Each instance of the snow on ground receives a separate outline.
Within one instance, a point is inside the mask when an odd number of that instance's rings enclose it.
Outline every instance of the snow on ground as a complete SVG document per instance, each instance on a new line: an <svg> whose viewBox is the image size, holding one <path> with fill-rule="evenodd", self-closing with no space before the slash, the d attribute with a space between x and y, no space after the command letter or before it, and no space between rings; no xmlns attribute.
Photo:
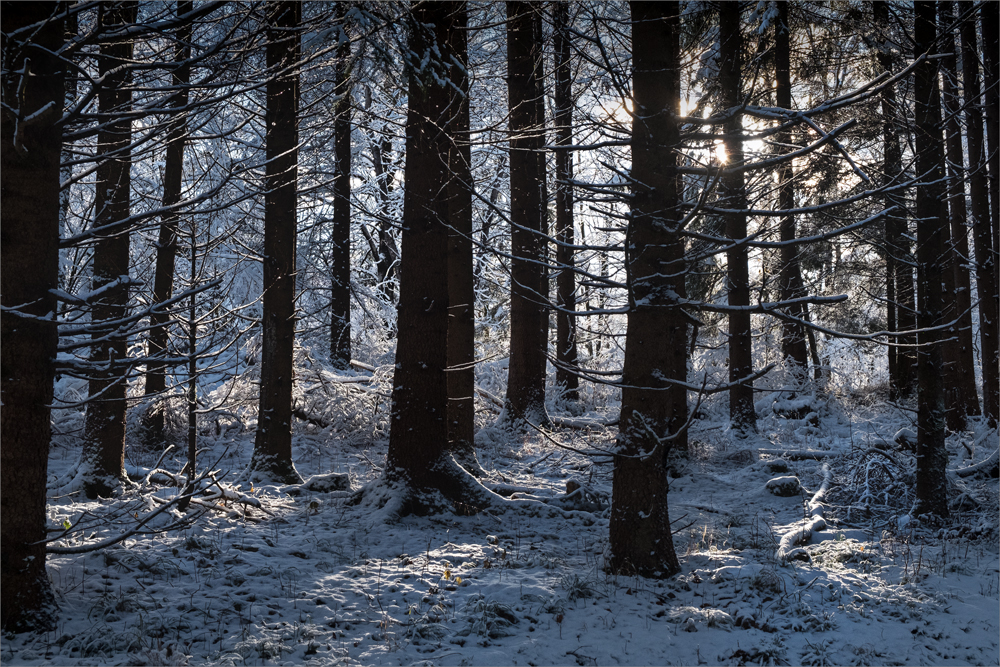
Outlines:
<svg viewBox="0 0 1000 667"><path fill-rule="evenodd" d="M263 510L232 503L183 531L137 537L96 554L50 556L49 569L61 609L59 627L48 634L3 637L1 658L5 664L348 664L427 665L865 664L1000 665L1000 601L996 478L956 478L956 517L941 528L906 519L914 458L906 451L886 444L905 421L899 414L856 406L850 417L829 404L805 419L761 418L762 439L735 441L720 422L698 421L691 436L691 457L673 464L670 501L683 573L665 582L618 576L603 571L608 525L603 499L610 496L610 465L593 463L536 435L522 439L488 428L480 432L480 458L491 477L486 483L540 503L522 503L507 513L409 518L386 525L369 508L346 506L343 491L290 496L273 486L241 489L261 501ZM384 442L363 447L309 425L296 434L296 465L304 475L346 471L355 487L376 478L385 454ZM234 477L250 459L252 433L210 439L202 458ZM83 502L72 496L50 501L52 524L122 508L123 501ZM814 520L813 508L825 519L826 529L812 534L800 557L784 564L775 558L782 537ZM951 436L952 466L982 459L996 447L987 440L974 449L975 432ZM577 446L607 446L614 431L559 430L552 437ZM584 485L593 511L562 509L569 479ZM78 454L74 447L53 450L52 477L66 473ZM830 452L829 459L797 459L800 450ZM157 456L132 452L133 463L152 466ZM824 480L824 465L829 472L828 486L811 509L810 504ZM167 460L161 467L179 470L183 462ZM177 489L162 487L156 495L169 498Z"/></svg>

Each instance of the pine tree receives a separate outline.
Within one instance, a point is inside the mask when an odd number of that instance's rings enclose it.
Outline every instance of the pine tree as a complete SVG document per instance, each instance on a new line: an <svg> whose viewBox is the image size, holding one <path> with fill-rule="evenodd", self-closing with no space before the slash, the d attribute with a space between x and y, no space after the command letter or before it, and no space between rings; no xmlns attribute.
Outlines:
<svg viewBox="0 0 1000 667"><path fill-rule="evenodd" d="M917 325L922 331L918 339L918 426L916 488L918 512L948 516L946 465L948 458L945 442L945 412L941 334L933 328L941 326L943 305L942 282L947 246L947 222L942 205L945 199L943 142L937 60L926 59L915 67L915 94L916 170L923 182L917 185L916 212L917 219L918 299ZM914 56L919 57L936 54L936 3L932 0L915 1Z"/></svg>
<svg viewBox="0 0 1000 667"><path fill-rule="evenodd" d="M54 361L57 347L56 302L51 291L58 287L58 249L60 214L60 165L61 131L55 123L61 119L64 96L63 61L56 56L63 42L63 21L57 18L65 3L47 2L18 3L4 2L0 8L2 19L2 80L4 105L0 125L0 213L0 298L3 308L0 314L0 400L3 406L0 412L0 543L4 552L0 566L0 624L5 632L40 631L54 629L57 609L45 568L46 510L46 480L51 434L50 407L53 397ZM37 23L40 27L30 31L24 29Z"/></svg>
<svg viewBox="0 0 1000 667"><path fill-rule="evenodd" d="M686 381L686 319L677 300L678 284L684 282L684 244L679 228L677 153L679 134L675 115L679 112L680 92L679 61L677 57L679 2L630 3L632 16L634 117L632 132L632 212L629 220L626 245L629 304L617 456L614 461L612 510L610 520L611 570L651 577L668 577L680 570L672 541L667 499L666 453L676 435L675 412L679 409L672 383Z"/></svg>
<svg viewBox="0 0 1000 667"><path fill-rule="evenodd" d="M128 314L130 247L130 232L119 227L130 214L132 120L128 115L132 106L131 69L123 64L131 60L133 52L132 38L107 36L101 45L98 61L103 84L98 91L99 153L95 202L93 270L92 290L103 289L101 297L94 303L92 313L94 343L91 349L92 369L81 462L84 488L87 498L108 497L127 483L124 462L126 403L125 381L128 339L117 323ZM98 23L109 33L120 27L135 24L138 2L101 3L98 8Z"/></svg>
<svg viewBox="0 0 1000 667"><path fill-rule="evenodd" d="M510 349L507 391L502 421L514 425L523 420L536 424L548 423L544 402L546 348L544 335L546 322L544 301L546 292L542 259L544 243L543 231L544 205L541 194L544 177L539 158L543 144L543 130L539 123L537 97L539 88L537 63L541 46L534 27L536 7L528 2L507 2L507 43L510 164L511 239L512 255L511 266Z"/></svg>
<svg viewBox="0 0 1000 667"><path fill-rule="evenodd" d="M295 286L297 227L297 188L298 140L297 121L299 90L297 66L300 52L298 28L302 6L298 1L267 2L268 17L266 59L270 76L266 88L266 178L264 258L263 332L260 393L256 439L249 471L253 479L266 479L288 484L301 481L292 461L291 437L294 339L295 335Z"/></svg>

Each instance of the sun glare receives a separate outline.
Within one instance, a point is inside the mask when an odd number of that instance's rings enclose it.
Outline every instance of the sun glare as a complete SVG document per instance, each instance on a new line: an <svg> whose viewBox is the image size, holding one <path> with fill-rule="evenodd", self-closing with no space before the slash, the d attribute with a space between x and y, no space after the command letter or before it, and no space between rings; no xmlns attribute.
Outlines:
<svg viewBox="0 0 1000 667"><path fill-rule="evenodd" d="M717 141L715 144L715 157L718 162L724 164L728 161L728 155L724 143L721 141Z"/></svg>

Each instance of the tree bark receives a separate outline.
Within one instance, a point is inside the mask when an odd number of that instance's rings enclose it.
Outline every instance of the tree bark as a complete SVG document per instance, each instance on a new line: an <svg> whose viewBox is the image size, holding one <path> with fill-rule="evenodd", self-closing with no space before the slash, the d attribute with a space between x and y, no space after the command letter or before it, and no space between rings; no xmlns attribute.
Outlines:
<svg viewBox="0 0 1000 667"><path fill-rule="evenodd" d="M677 153L679 134L675 114L679 114L679 61L672 57L678 38L679 2L632 2L633 72L634 115L632 133L632 211L625 244L629 303L617 456L614 460L612 509L609 528L612 571L651 577L668 577L681 570L673 547L667 500L666 451L672 444L674 413L679 407L670 381L686 380L686 321L676 298L677 284L684 281L684 244L679 232Z"/></svg>
<svg viewBox="0 0 1000 667"><path fill-rule="evenodd" d="M556 383L565 399L570 402L578 401L579 380L576 369L578 364L575 309L576 303L574 236L574 200L571 182L573 177L572 152L565 150L555 150L555 189L557 250L556 255L558 269L557 286ZM555 106L556 146L568 146L572 145L573 127L573 108L572 75L570 58L571 38L569 31L569 2L553 2L555 66Z"/></svg>
<svg viewBox="0 0 1000 667"><path fill-rule="evenodd" d="M914 72L916 154L916 172L924 182L917 186L916 200L918 273L918 327L923 330L941 326L943 306L942 284L947 246L947 221L941 204L945 196L943 142L937 60L927 60L917 66ZM918 336L918 426L916 486L917 512L935 514L945 518L948 514L946 467L948 458L945 442L945 397L942 377L943 361L940 331L928 330ZM923 0L914 3L914 57L936 52L936 3L932 0Z"/></svg>
<svg viewBox="0 0 1000 667"><path fill-rule="evenodd" d="M985 85L985 120L988 151L990 216L976 216L973 231L979 293L980 325L984 395L984 413L992 426L996 426L1000 415L1000 313L1000 262L997 255L1000 250L1000 155L1000 76L998 72L998 51L1000 47L1000 11L995 2L984 2L980 4L982 24ZM973 132L970 124L969 135L971 139ZM977 136L981 142L981 131Z"/></svg>
<svg viewBox="0 0 1000 667"><path fill-rule="evenodd" d="M789 244L782 247L780 252L779 299L785 301L805 296L798 255L798 246L788 243L796 239L796 221L793 214L782 216L780 223L780 241ZM776 102L778 107L791 109L790 48L788 2L777 3L778 13L775 48L776 86ZM808 361L806 334L802 324L785 320L782 324L782 350L784 357L798 368L805 371ZM786 210L794 209L795 204L794 177L792 160L782 163L778 170L779 188L779 209ZM805 304L797 304L789 308L789 313L802 320L808 319ZM778 142L784 146L783 151L790 152L793 138L789 130L778 137Z"/></svg>
<svg viewBox="0 0 1000 667"><path fill-rule="evenodd" d="M0 625L7 632L46 631L55 628L57 608L45 568L45 544L35 544L46 538L46 477L51 434L50 407L53 397L54 362L57 348L56 301L50 291L58 287L60 204L60 129L54 124L61 118L64 96L63 62L54 55L63 43L63 21L49 19L67 6L63 2L2 3L3 98L5 102L0 127L0 300L4 309L0 315L0 403L0 540L3 552L0 562ZM31 42L9 37L14 31L49 20L39 30L28 32ZM23 121L49 106L31 125ZM31 76L16 75L28 68Z"/></svg>
<svg viewBox="0 0 1000 667"><path fill-rule="evenodd" d="M474 403L475 383L475 300L473 258L472 179L471 160L469 88L466 27L467 19L465 3L455 4L449 17L448 50L461 65L461 69L453 68L451 79L455 85L450 92L452 105L457 108L448 131L450 136L449 159L451 177L448 184L449 213L448 226L448 343L447 366L449 445L454 456L465 469L477 475L483 472L477 460L474 445L475 421Z"/></svg>
<svg viewBox="0 0 1000 667"><path fill-rule="evenodd" d="M536 107L537 75L536 62L541 46L534 38L533 5L528 2L507 2L507 38L510 170L511 243L512 249L511 272L510 352L507 390L504 411L498 421L514 425L524 420L534 424L548 423L545 407L545 344L540 338L545 329L544 272L541 263L544 242L542 231L544 217L541 186L544 175L540 171L538 155L544 145Z"/></svg>
<svg viewBox="0 0 1000 667"><path fill-rule="evenodd" d="M463 187L451 181L455 146L467 140L453 133L463 125L454 90L465 76L452 62L459 57L451 51L460 39L452 33L464 27L465 3L420 2L412 5L413 24L410 41L409 105L406 129L406 163L398 313L398 336L392 398L392 421L385 479L407 486L407 495L401 513L420 513L437 510L449 502L460 513L468 513L470 504L476 504L475 489L484 490L453 458L449 441L449 343L449 244L451 216L465 205L451 201Z"/></svg>
<svg viewBox="0 0 1000 667"><path fill-rule="evenodd" d="M895 332L911 331L916 327L912 270L913 262L908 236L905 198L899 193L889 193L884 196L883 207L892 210L885 218L886 297L887 330ZM882 92L880 101L883 126L883 185L888 186L900 181L904 176L898 122L900 116L895 87L889 86ZM914 342L913 336L898 336L887 348L891 401L912 393L916 357L911 346ZM893 54L886 45L889 41L883 39L876 57L881 71L892 73L895 65ZM889 25L887 2L879 0L873 3L873 23L884 31Z"/></svg>
<svg viewBox="0 0 1000 667"><path fill-rule="evenodd" d="M273 73L266 86L266 178L264 260L263 331L261 377L258 421L254 450L249 470L251 478L286 483L301 482L292 460L291 441L294 337L295 333L295 279L297 228L297 182L298 144L297 117L299 90L297 66L300 52L298 28L301 15L301 3L286 0L267 4L269 17L266 52L268 70Z"/></svg>
<svg viewBox="0 0 1000 667"><path fill-rule="evenodd" d="M81 465L84 490L88 498L109 497L128 480L124 469L124 450L126 406L125 362L127 358L128 336L111 328L94 331L91 358L95 368L91 372ZM94 225L95 231L128 218L130 210L131 119L122 116L131 111L131 70L122 64L131 61L134 43L128 38L108 40L101 44L98 62L103 83L98 92L98 120L100 124ZM98 234L92 261L92 290L129 276L130 238L128 231L109 231L106 235ZM93 304L92 321L99 327L100 323L122 319L128 312L128 280L108 290ZM138 2L101 3L98 10L100 26L112 28L135 23Z"/></svg>
<svg viewBox="0 0 1000 667"><path fill-rule="evenodd" d="M744 434L757 430L752 381L742 381L752 374L752 353L751 316L748 309L729 313L729 382L736 383L729 392L731 425L733 429ZM741 59L743 48L740 2L724 2L719 5L720 41L720 71L719 76L724 108L735 111L743 102L741 92ZM727 208L737 211L725 215L726 236L735 242L747 237L746 197L745 180L742 172L729 172L722 177L721 182ZM727 252L727 284L729 305L737 308L749 306L750 300L748 249L743 245L730 248ZM744 160L742 136L742 114L737 112L724 125L724 142L727 158L726 167L741 165Z"/></svg>
<svg viewBox="0 0 1000 667"><path fill-rule="evenodd" d="M162 216L159 230L154 277L153 304L161 304L170 299L172 295L177 245L179 214L175 211ZM184 152L187 135L186 112L180 111L168 122L166 155L164 164L162 206L167 207L176 204L181 198ZM171 81L178 91L169 105L175 109L182 109L188 105L188 86L190 79L191 36L193 28L188 23L177 30L175 55L177 62ZM150 317L151 330L148 341L148 357L166 356L168 337L167 325L170 318L168 312L154 310ZM161 402L148 408L143 420L144 437L151 443L164 444L165 406ZM164 363L150 361L147 367L144 392L147 400L164 393L166 386L166 368ZM180 0L177 4L178 17L193 10L193 0Z"/></svg>
<svg viewBox="0 0 1000 667"><path fill-rule="evenodd" d="M982 327L983 321L997 321L996 299L990 296L996 294L996 283L990 289L990 276L981 258L989 255L988 234L984 233L990 226L990 196L987 169L988 164L984 154L984 128L977 42L976 22L974 17L968 17L962 24L963 72L963 82L966 124L966 139L969 158L969 209L976 256L977 287L980 316L980 336L981 350L987 350L992 341L989 328ZM988 418L996 420L997 386L1000 380L996 366L987 363L983 355L983 409Z"/></svg>
<svg viewBox="0 0 1000 667"><path fill-rule="evenodd" d="M331 240L331 344L330 361L334 368L349 369L351 358L350 268L351 182L351 95L352 81L348 68L350 56L350 41L342 39L337 50L337 62L335 72L335 94L342 97L335 103L334 120L334 133L336 174L333 184L333 214ZM342 29L346 31L346 1L336 4L336 12L341 21Z"/></svg>
<svg viewBox="0 0 1000 667"><path fill-rule="evenodd" d="M955 322L947 331L943 353L945 365L945 403L947 407L947 427L956 432L967 429L966 417L981 414L975 380L975 364L972 330L971 279L968 271L969 255L962 135L959 117L961 110L957 79L958 27L955 23L957 5L949 3L942 6L943 16L952 26L950 34L943 39L944 48L951 53L942 60L942 91L945 119L948 188L947 203L949 234L948 254L944 271L945 293L954 296L945 300L943 316L945 322Z"/></svg>

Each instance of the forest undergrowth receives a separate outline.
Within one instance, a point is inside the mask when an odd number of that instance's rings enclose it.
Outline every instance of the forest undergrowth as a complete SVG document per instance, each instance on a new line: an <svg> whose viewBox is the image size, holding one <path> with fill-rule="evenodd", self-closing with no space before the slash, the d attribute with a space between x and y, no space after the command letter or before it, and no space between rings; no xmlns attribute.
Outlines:
<svg viewBox="0 0 1000 667"><path fill-rule="evenodd" d="M196 514L197 520L185 529L134 536L97 552L50 554L48 568L61 610L58 628L50 633L3 637L2 659L10 664L995 664L1000 660L997 479L986 473L951 477L953 518L941 525L910 516L915 462L908 441L913 427L903 406L886 405L878 390L862 391L831 383L825 393L760 392L759 435L743 440L728 430L724 399L706 400L691 430L688 456L671 455L670 508L682 573L663 581L624 576L606 569L611 467L608 458L587 458L572 450L605 451L614 445L615 396L607 387L583 393L585 413L547 431L519 435L493 426L502 362L481 365L477 447L487 486L511 500L509 510L402 518L348 502L356 491L379 477L385 460L391 368L333 372L301 352L299 358L294 457L304 484L282 487L235 482L250 460L253 444L252 372L219 386L205 400L226 405L201 423L199 457L215 470L185 515L172 508L146 524L152 531ZM163 454L134 440L127 452L128 471L137 486L116 499L89 502L74 490L48 499L51 532L85 526L57 544L71 548L115 536L180 492L184 459L178 448ZM68 409L56 413L57 436L50 462L50 480L67 475L79 456L74 440L81 413ZM992 435L980 425L948 437L951 466L957 469L988 457ZM566 405L549 400L550 415L566 415ZM183 416L170 417L179 435Z"/></svg>

